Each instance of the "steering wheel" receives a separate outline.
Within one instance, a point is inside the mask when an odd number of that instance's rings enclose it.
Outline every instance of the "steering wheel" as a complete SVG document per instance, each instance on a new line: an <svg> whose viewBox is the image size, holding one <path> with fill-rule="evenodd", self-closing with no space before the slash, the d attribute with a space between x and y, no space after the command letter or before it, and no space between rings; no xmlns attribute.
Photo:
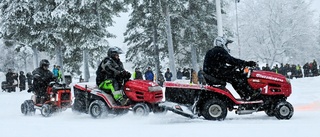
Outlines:
<svg viewBox="0 0 320 137"><path fill-rule="evenodd" d="M242 66L243 65L239 66L232 66L234 71L238 71L240 73L246 74L246 77L249 78L253 70L253 68L249 67L248 70L248 72L245 72L245 69L248 67L244 65Z"/></svg>

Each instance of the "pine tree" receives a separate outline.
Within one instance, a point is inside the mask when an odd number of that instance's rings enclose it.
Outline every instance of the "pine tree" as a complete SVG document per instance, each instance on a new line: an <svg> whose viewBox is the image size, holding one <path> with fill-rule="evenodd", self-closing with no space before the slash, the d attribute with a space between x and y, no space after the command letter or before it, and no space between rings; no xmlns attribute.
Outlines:
<svg viewBox="0 0 320 137"><path fill-rule="evenodd" d="M171 28L173 48L174 52L175 62L177 66L192 67L197 70L199 65L202 66L203 57L207 51L213 46L213 40L217 35L215 12L215 3L204 0L197 1L187 0L179 0L175 1L169 0L155 0L161 2L155 6L159 9L155 16L152 14L151 5L151 0L147 1L136 1L131 1L132 11L125 35L125 42L128 42L129 49L126 56L128 61L132 61L134 63L134 67L139 66L145 67L151 64L155 61L153 58L154 54L160 54L160 61L167 60L169 55L166 27L166 7L168 4L168 10ZM157 20L157 25L159 53L154 53L152 45L152 38L153 34L152 25L152 19ZM193 65L191 61L191 60L193 60Z"/></svg>
<svg viewBox="0 0 320 137"><path fill-rule="evenodd" d="M96 61L102 58L108 47L107 37L108 38L116 37L107 31L107 27L112 26L113 21L111 17L117 16L119 12L126 11L124 3L120 0L109 1L103 0L92 1L90 0L67 0L69 1L51 0L46 1L40 0L35 0L31 1L23 0L5 0L1 2L1 14L3 18L1 19L2 29L3 30L5 39L19 43L23 43L20 45L30 46L35 50L36 49L50 53L51 57L55 57L60 67L67 66L61 70L66 70L72 73L80 73L79 68L82 63L82 51L87 50L90 57L90 64L94 67Z"/></svg>

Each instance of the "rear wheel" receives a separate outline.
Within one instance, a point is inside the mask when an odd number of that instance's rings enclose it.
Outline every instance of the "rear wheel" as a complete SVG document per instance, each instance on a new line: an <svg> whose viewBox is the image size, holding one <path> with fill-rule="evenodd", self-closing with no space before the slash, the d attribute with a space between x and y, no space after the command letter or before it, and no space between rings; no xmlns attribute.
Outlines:
<svg viewBox="0 0 320 137"><path fill-rule="evenodd" d="M52 111L52 106L48 104L43 104L41 110L41 115L45 117L49 117L52 115L53 109Z"/></svg>
<svg viewBox="0 0 320 137"><path fill-rule="evenodd" d="M294 110L293 106L288 102L286 101L281 101L281 103L280 101L274 110L274 114L276 118L280 120L285 119L289 119L293 116Z"/></svg>
<svg viewBox="0 0 320 137"><path fill-rule="evenodd" d="M108 108L104 102L100 100L96 100L92 102L89 107L89 111L90 115L94 118L100 118L104 116L107 116L108 112Z"/></svg>
<svg viewBox="0 0 320 137"><path fill-rule="evenodd" d="M205 102L202 108L201 113L204 118L208 120L224 120L226 118L227 114L227 109L226 104L222 101L218 99L210 99Z"/></svg>
<svg viewBox="0 0 320 137"><path fill-rule="evenodd" d="M33 101L31 100L25 100L27 101L23 101L25 102L21 104L21 110L22 114L27 115L34 115L35 114L35 110Z"/></svg>
<svg viewBox="0 0 320 137"><path fill-rule="evenodd" d="M148 105L144 103L137 103L139 104L134 105L133 109L133 113L137 116L145 116L149 115L150 111L150 109Z"/></svg>

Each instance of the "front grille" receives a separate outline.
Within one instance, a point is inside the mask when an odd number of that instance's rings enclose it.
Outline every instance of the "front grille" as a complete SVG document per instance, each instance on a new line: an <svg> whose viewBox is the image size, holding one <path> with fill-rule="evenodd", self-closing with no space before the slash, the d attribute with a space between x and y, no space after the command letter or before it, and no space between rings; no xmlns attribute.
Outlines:
<svg viewBox="0 0 320 137"><path fill-rule="evenodd" d="M70 93L62 93L61 96L61 100L69 100L70 98Z"/></svg>
<svg viewBox="0 0 320 137"><path fill-rule="evenodd" d="M161 93L157 93L156 95L155 93L155 98L163 98L163 94Z"/></svg>
<svg viewBox="0 0 320 137"><path fill-rule="evenodd" d="M142 92L137 91L136 93L136 97L139 99L144 99L144 93Z"/></svg>

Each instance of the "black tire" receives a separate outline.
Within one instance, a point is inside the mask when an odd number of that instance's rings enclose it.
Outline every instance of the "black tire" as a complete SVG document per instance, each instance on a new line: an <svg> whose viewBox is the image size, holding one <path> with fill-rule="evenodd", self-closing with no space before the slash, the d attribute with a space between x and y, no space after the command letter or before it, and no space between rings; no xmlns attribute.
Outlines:
<svg viewBox="0 0 320 137"><path fill-rule="evenodd" d="M41 108L41 115L45 117L49 117L52 115L53 109L52 111L52 106L48 104L43 104Z"/></svg>
<svg viewBox="0 0 320 137"><path fill-rule="evenodd" d="M25 102L21 104L21 110L22 114L27 115L34 115L35 114L35 110L33 101L31 100L25 100L27 101L23 101Z"/></svg>
<svg viewBox="0 0 320 137"><path fill-rule="evenodd" d="M27 115L28 111L27 104L25 102L21 104L21 112L22 114Z"/></svg>
<svg viewBox="0 0 320 137"><path fill-rule="evenodd" d="M132 110L133 110L134 115L139 116L145 116L149 115L150 111L150 109L148 105L144 103L137 103L137 104L133 106Z"/></svg>
<svg viewBox="0 0 320 137"><path fill-rule="evenodd" d="M90 102L89 111L90 115L94 118L100 118L108 115L108 108L104 102L100 100L97 100L93 101L91 104Z"/></svg>
<svg viewBox="0 0 320 137"><path fill-rule="evenodd" d="M72 112L74 112L76 114L80 114L81 112L85 112L85 103L83 101L76 99L75 99L73 104L72 107Z"/></svg>
<svg viewBox="0 0 320 137"><path fill-rule="evenodd" d="M274 110L270 109L266 109L265 111L266 115L268 115L270 117L276 116L274 114Z"/></svg>
<svg viewBox="0 0 320 137"><path fill-rule="evenodd" d="M208 120L224 120L226 118L227 114L227 108L226 104L222 101L218 99L211 99L206 101L202 107L201 113L204 118Z"/></svg>
<svg viewBox="0 0 320 137"><path fill-rule="evenodd" d="M282 120L284 119L287 120L291 118L293 116L294 110L293 106L288 102L286 101L281 101L281 103L280 101L274 110L274 114L277 119Z"/></svg>

